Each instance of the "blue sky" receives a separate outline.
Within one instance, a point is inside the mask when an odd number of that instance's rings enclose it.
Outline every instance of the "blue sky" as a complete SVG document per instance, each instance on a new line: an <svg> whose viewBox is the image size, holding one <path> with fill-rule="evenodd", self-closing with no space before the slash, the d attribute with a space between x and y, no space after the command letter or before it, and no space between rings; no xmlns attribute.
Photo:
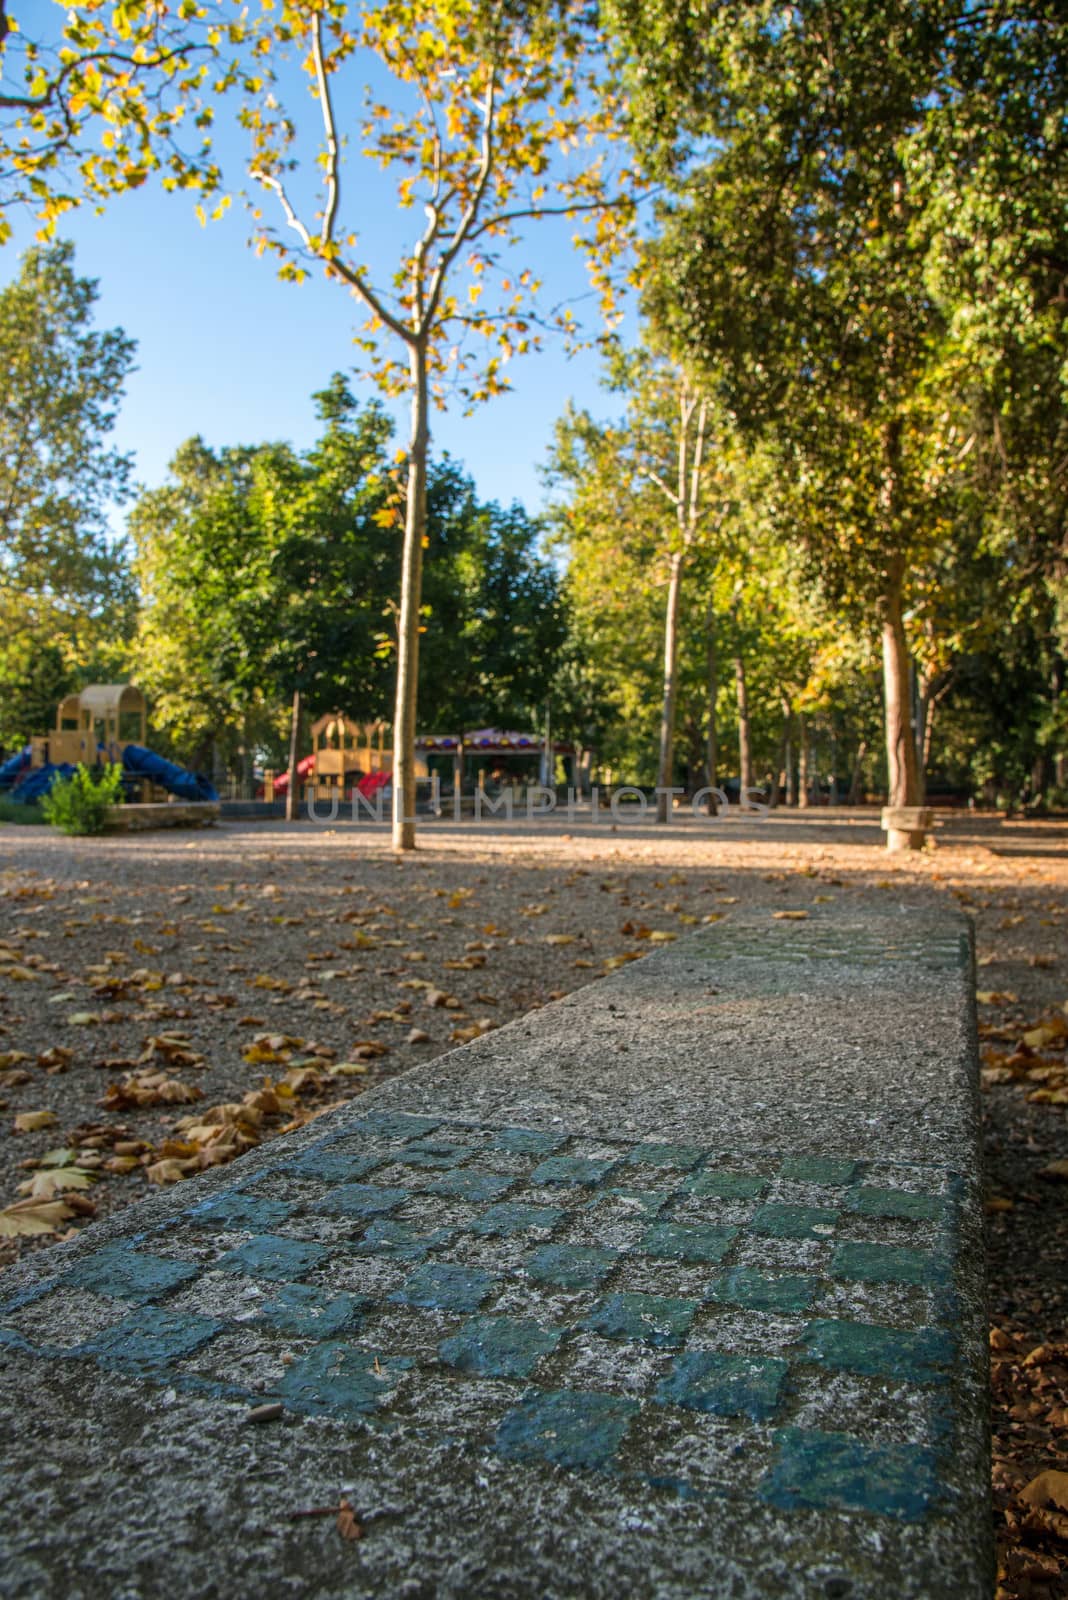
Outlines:
<svg viewBox="0 0 1068 1600"><path fill-rule="evenodd" d="M278 280L275 263L249 249L250 218L239 200L221 221L199 225L191 198L148 187L114 200L101 216L85 208L66 217L60 233L75 242L77 270L99 280L98 323L122 326L138 343L137 361L116 433L116 444L135 453L137 480L151 487L161 482L177 445L196 432L213 446L283 438L302 448L313 440L316 425L311 395L335 370L360 371L363 355L351 342L362 314L342 286L312 277L298 286ZM507 503L516 498L535 511L545 502L538 469L545 459L554 421L569 398L599 413L612 413L614 398L598 389L599 357L591 350L568 358L560 340L548 334L545 351L517 358L509 370L515 390L464 417L460 407L433 417L434 449L447 449L469 468L483 496ZM544 304L574 299L577 313L594 331L599 325L583 262L570 243L571 225L549 221L532 226L524 260L545 282ZM397 247L419 223L418 212L397 213L388 181L362 166L347 195L365 219L360 233L378 266L397 259ZM34 240L32 220L13 216L14 239L0 251L0 280L15 275L18 253ZM221 144L225 172L242 181L240 152L233 134ZM403 440L404 402L390 404ZM356 395L376 393L369 379L354 382Z"/></svg>

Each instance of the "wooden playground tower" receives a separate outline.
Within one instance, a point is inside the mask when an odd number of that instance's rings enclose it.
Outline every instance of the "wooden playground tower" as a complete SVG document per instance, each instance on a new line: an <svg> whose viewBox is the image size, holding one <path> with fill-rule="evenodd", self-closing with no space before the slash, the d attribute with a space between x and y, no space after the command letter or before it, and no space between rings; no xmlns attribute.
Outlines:
<svg viewBox="0 0 1068 1600"><path fill-rule="evenodd" d="M340 712L332 712L320 717L311 728L311 766L300 779L298 794L301 801L329 798L331 790L338 790L339 796L361 778L378 773L392 773L391 724L384 721L361 723ZM265 773L264 793L271 793L276 773L269 770ZM427 772L425 759L417 757L416 777L425 777Z"/></svg>
<svg viewBox="0 0 1068 1600"><path fill-rule="evenodd" d="M144 746L146 742L147 706L142 692L131 684L93 684L65 697L58 705L55 726L48 734L30 738L31 769L51 763L94 766L103 754L107 760L121 764L123 749L130 744Z"/></svg>

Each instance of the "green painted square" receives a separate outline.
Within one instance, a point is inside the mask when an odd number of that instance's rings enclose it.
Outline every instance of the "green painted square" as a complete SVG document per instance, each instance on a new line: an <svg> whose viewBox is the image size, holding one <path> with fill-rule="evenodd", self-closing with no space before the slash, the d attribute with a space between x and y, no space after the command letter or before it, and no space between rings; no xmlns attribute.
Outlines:
<svg viewBox="0 0 1068 1600"><path fill-rule="evenodd" d="M832 1233L838 1217L838 1211L830 1208L776 1203L770 1203L758 1208L749 1225L754 1233L777 1238L804 1240L827 1239Z"/></svg>
<svg viewBox="0 0 1068 1600"><path fill-rule="evenodd" d="M295 1280L316 1267L327 1255L327 1250L317 1244L278 1236L264 1235L252 1239L221 1257L216 1264L218 1270L277 1280Z"/></svg>
<svg viewBox="0 0 1068 1600"><path fill-rule="evenodd" d="M526 1272L536 1281L571 1290L596 1288L618 1262L618 1252L605 1248L577 1245L549 1244L535 1251L525 1262Z"/></svg>
<svg viewBox="0 0 1068 1600"><path fill-rule="evenodd" d="M96 1292L111 1297L144 1304L196 1276L198 1269L192 1265L139 1252L125 1245L114 1243L104 1246L79 1262L61 1277L60 1283Z"/></svg>
<svg viewBox="0 0 1068 1600"><path fill-rule="evenodd" d="M81 1353L95 1355L102 1365L159 1378L167 1373L174 1362L192 1354L209 1342L225 1326L220 1321L191 1314L180 1313L156 1306L142 1305L118 1323L103 1331L81 1348Z"/></svg>
<svg viewBox="0 0 1068 1600"><path fill-rule="evenodd" d="M663 1222L655 1224L644 1235L640 1247L645 1253L657 1257L693 1263L719 1263L738 1233L737 1227Z"/></svg>
<svg viewBox="0 0 1068 1600"><path fill-rule="evenodd" d="M370 1184L350 1183L329 1190L313 1207L316 1211L324 1214L356 1218L368 1218L386 1214L396 1209L411 1197L408 1190Z"/></svg>
<svg viewBox="0 0 1068 1600"><path fill-rule="evenodd" d="M609 1470L639 1405L636 1401L611 1395L563 1390L529 1395L503 1418L496 1435L496 1451L506 1459L527 1462L541 1460L573 1470Z"/></svg>
<svg viewBox="0 0 1068 1600"><path fill-rule="evenodd" d="M548 1156L566 1140L564 1135L517 1128L500 1129L490 1141L491 1148L505 1151L510 1153L534 1156Z"/></svg>
<svg viewBox="0 0 1068 1600"><path fill-rule="evenodd" d="M432 1133L441 1126L441 1119L416 1115L378 1112L364 1115L355 1124L355 1130L386 1138L408 1139L421 1137Z"/></svg>
<svg viewBox="0 0 1068 1600"><path fill-rule="evenodd" d="M555 1208L514 1202L502 1202L490 1206L470 1224L470 1231L478 1235L507 1237L535 1229L551 1229L563 1217L563 1212Z"/></svg>
<svg viewBox="0 0 1068 1600"><path fill-rule="evenodd" d="M682 1144L666 1144L650 1142L638 1145L629 1153L628 1162L663 1168L689 1171L698 1163L707 1152L701 1148Z"/></svg>
<svg viewBox="0 0 1068 1600"><path fill-rule="evenodd" d="M534 1187L558 1184L593 1186L602 1182L618 1163L615 1159L595 1159L580 1157L556 1156L543 1161L531 1174L529 1181Z"/></svg>
<svg viewBox="0 0 1068 1600"><path fill-rule="evenodd" d="M760 1483L759 1494L764 1501L781 1509L842 1509L885 1516L909 1522L922 1520L936 1507L939 1488L933 1453L921 1447L902 1445L870 1446L844 1434L812 1432L798 1428L785 1428L776 1432L777 1459Z"/></svg>
<svg viewBox="0 0 1068 1600"><path fill-rule="evenodd" d="M740 1266L729 1271L712 1286L712 1297L718 1301L760 1311L791 1313L801 1313L809 1307L818 1287L818 1280L805 1275L790 1275L770 1276L750 1267Z"/></svg>
<svg viewBox="0 0 1068 1600"><path fill-rule="evenodd" d="M467 1147L454 1145L446 1142L423 1139L410 1141L392 1154L390 1160L396 1163L434 1170L454 1168L470 1158L471 1150Z"/></svg>
<svg viewBox="0 0 1068 1600"><path fill-rule="evenodd" d="M449 1311L474 1312L496 1287L496 1280L483 1270L449 1263L426 1263L418 1268L400 1289L390 1296L391 1300L412 1306Z"/></svg>
<svg viewBox="0 0 1068 1600"><path fill-rule="evenodd" d="M442 1360L459 1371L494 1377L524 1378L529 1376L542 1358L554 1350L562 1337L562 1330L548 1329L529 1319L490 1316L476 1318L464 1325L455 1336L443 1341L437 1349Z"/></svg>
<svg viewBox="0 0 1068 1600"><path fill-rule="evenodd" d="M441 1195L476 1202L494 1201L506 1192L515 1182L514 1177L473 1169L459 1169L442 1175L426 1186L424 1193Z"/></svg>
<svg viewBox="0 0 1068 1600"><path fill-rule="evenodd" d="M700 1412L729 1417L747 1416L755 1422L772 1417L779 1404L790 1367L782 1358L727 1354L708 1350L691 1350L675 1358L670 1372L658 1385L655 1398L662 1403L677 1405Z"/></svg>
<svg viewBox="0 0 1068 1600"><path fill-rule="evenodd" d="M938 1261L930 1252L904 1247L887 1246L875 1243L851 1241L840 1243L835 1250L830 1270L833 1275L848 1280L867 1282L890 1282L932 1287L938 1283L940 1275ZM944 1268L941 1277L949 1276Z"/></svg>
<svg viewBox="0 0 1068 1600"><path fill-rule="evenodd" d="M846 1201L849 1210L861 1215L909 1220L942 1220L946 1213L946 1202L942 1196L865 1186L861 1186L851 1192Z"/></svg>
<svg viewBox="0 0 1068 1600"><path fill-rule="evenodd" d="M770 1179L757 1175L721 1169L701 1172L690 1177L683 1186L684 1193L692 1196L740 1200L756 1198L766 1190Z"/></svg>
<svg viewBox="0 0 1068 1600"><path fill-rule="evenodd" d="M351 1331L371 1302L364 1298L341 1293L333 1294L318 1287L296 1283L282 1284L259 1309L257 1317L279 1331L296 1338L328 1338L345 1331Z"/></svg>
<svg viewBox="0 0 1068 1600"><path fill-rule="evenodd" d="M273 1391L274 1395L294 1410L313 1414L364 1415L374 1412L383 1399L389 1398L401 1375L413 1365L408 1358L377 1359L371 1352L353 1349L350 1345L336 1341L321 1343L290 1367Z"/></svg>
<svg viewBox="0 0 1068 1600"><path fill-rule="evenodd" d="M819 1185L832 1186L846 1185L853 1181L858 1165L857 1161L846 1159L806 1156L785 1159L778 1174L782 1178Z"/></svg>
<svg viewBox="0 0 1068 1600"><path fill-rule="evenodd" d="M382 1154L358 1153L352 1149L316 1146L287 1166L285 1170L302 1177L315 1178L331 1184L342 1184L358 1180L382 1164L386 1157Z"/></svg>
<svg viewBox="0 0 1068 1600"><path fill-rule="evenodd" d="M375 1218L366 1229L362 1237L352 1248L359 1253L378 1253L398 1259L416 1261L422 1260L431 1249L447 1244L453 1236L453 1229L437 1229L428 1234L414 1224L389 1218Z"/></svg>
<svg viewBox="0 0 1068 1600"><path fill-rule="evenodd" d="M256 1197L239 1191L231 1191L193 1207L189 1214L189 1220L199 1227L211 1226L262 1233L270 1231L277 1224L286 1220L293 1210L291 1205L276 1200Z"/></svg>
<svg viewBox="0 0 1068 1600"><path fill-rule="evenodd" d="M622 1292L608 1297L597 1304L581 1326L608 1338L641 1342L658 1347L672 1347L681 1344L700 1305L696 1301L632 1292Z"/></svg>
<svg viewBox="0 0 1068 1600"><path fill-rule="evenodd" d="M812 1321L805 1329L803 1342L809 1357L822 1365L865 1375L900 1379L911 1383L922 1384L944 1380L954 1357L954 1343L948 1332L931 1328L903 1330L830 1319Z"/></svg>

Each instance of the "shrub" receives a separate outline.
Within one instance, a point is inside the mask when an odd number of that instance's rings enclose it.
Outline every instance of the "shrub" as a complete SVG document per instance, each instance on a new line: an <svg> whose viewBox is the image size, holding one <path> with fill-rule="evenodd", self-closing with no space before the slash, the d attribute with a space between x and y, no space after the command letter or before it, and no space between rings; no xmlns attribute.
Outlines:
<svg viewBox="0 0 1068 1600"><path fill-rule="evenodd" d="M41 802L41 810L47 821L64 833L72 835L100 834L104 828L108 809L122 798L122 770L117 764L105 766L98 780L85 765L79 765L70 779L58 779Z"/></svg>

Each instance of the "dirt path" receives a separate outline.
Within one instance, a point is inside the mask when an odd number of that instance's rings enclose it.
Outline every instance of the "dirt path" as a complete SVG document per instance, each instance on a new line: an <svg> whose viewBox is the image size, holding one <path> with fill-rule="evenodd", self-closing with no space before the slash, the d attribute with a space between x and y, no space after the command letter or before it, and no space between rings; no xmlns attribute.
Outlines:
<svg viewBox="0 0 1068 1600"><path fill-rule="evenodd" d="M416 857L396 861L383 834L368 827L264 824L98 841L65 839L41 829L0 825L0 1207L19 1206L0 1241L0 1264L146 1192L243 1151L377 1081L574 988L705 919L729 919L734 904L800 910L888 898L902 909L948 896L976 919L985 1068L995 1409L995 1512L1003 1548L1001 1597L1040 1600L1068 1594L1068 1506L1033 1506L1018 1495L1042 1470L1068 1471L1068 1141L1065 1130L1068 975L1068 825L955 816L940 822L931 854L888 858L871 814L842 812L706 822L688 819L661 830L624 824L428 826Z"/></svg>

